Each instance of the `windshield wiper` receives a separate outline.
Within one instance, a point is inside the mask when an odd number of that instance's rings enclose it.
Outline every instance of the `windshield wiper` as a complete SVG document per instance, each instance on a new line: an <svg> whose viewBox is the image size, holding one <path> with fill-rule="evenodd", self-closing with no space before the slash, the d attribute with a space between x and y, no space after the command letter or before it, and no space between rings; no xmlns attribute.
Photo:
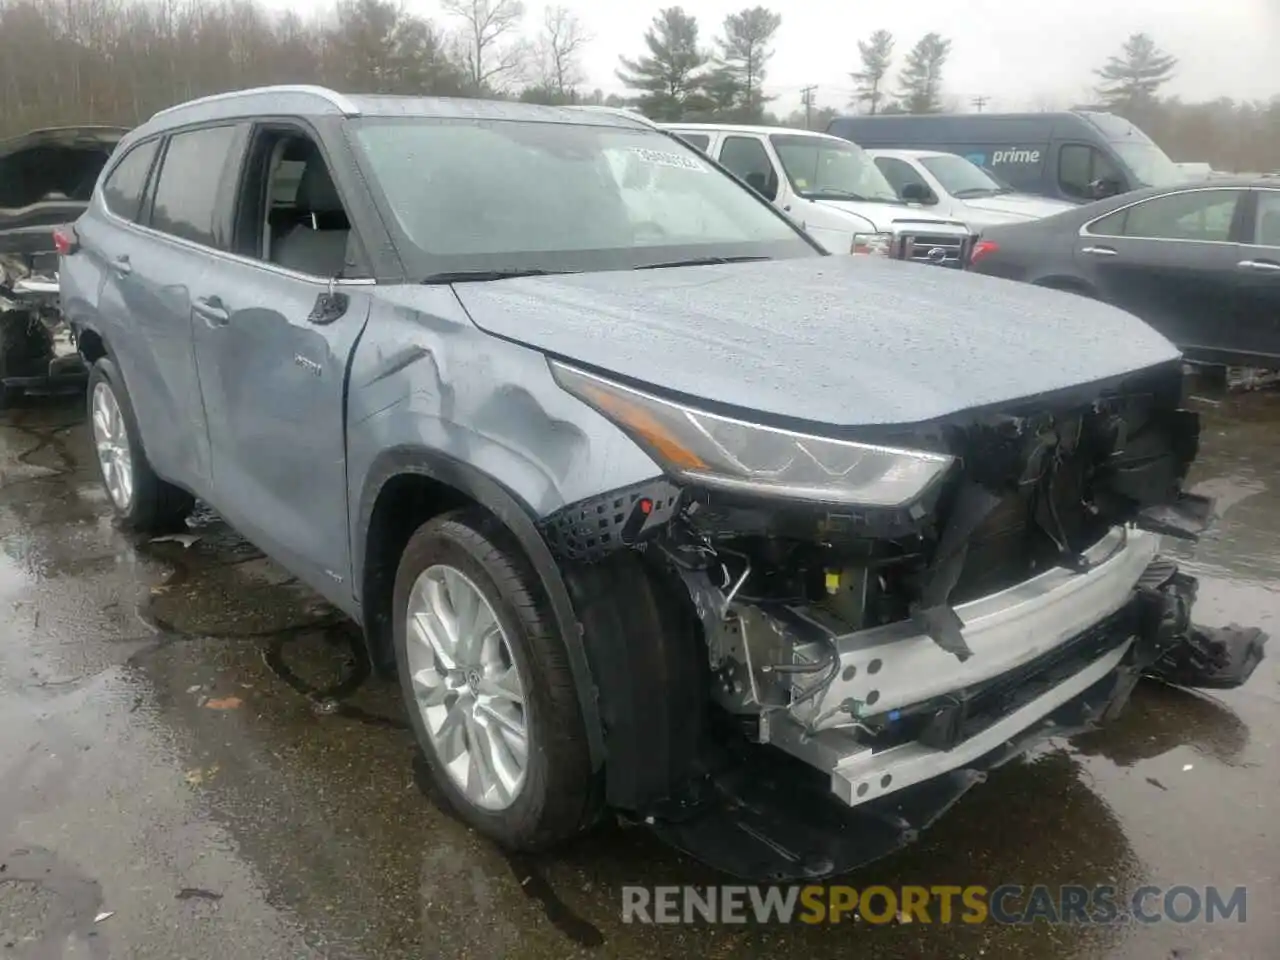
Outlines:
<svg viewBox="0 0 1280 960"><path fill-rule="evenodd" d="M577 271L536 269L509 269L505 270L481 270L442 272L429 275L419 282L426 285L443 285L467 282L486 282L513 278L558 275L579 272Z"/></svg>
<svg viewBox="0 0 1280 960"><path fill-rule="evenodd" d="M732 256L728 257L705 257L638 265L632 269L639 270L659 269L692 266L712 265L769 260L773 258L765 256Z"/></svg>
<svg viewBox="0 0 1280 960"><path fill-rule="evenodd" d="M953 196L959 199L973 198L995 196L1008 191L1001 188L967 188L953 193Z"/></svg>
<svg viewBox="0 0 1280 960"><path fill-rule="evenodd" d="M833 199L841 199L862 202L877 202L899 204L905 203L900 198L880 196L870 197L855 192L829 188L819 188L821 189L807 191L803 196Z"/></svg>

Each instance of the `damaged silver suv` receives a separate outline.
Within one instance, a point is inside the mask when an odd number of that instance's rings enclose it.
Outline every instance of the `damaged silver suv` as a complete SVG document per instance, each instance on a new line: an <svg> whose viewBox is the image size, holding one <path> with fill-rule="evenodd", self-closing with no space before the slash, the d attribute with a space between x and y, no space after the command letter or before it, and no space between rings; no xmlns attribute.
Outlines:
<svg viewBox="0 0 1280 960"><path fill-rule="evenodd" d="M741 877L820 877L886 853L912 837L990 769L1044 736L1112 715L1143 673L1190 685L1239 685L1262 654L1257 630L1201 631L1190 624L1195 581L1158 553L1161 534L1195 537L1210 506L1182 489L1199 440L1196 414L1182 409L1179 353L1145 324L1109 306L1062 293L867 257L832 256L714 162L631 114L503 103L346 96L310 87L279 87L216 96L163 111L123 138L82 217L60 231L62 302L91 371L87 400L104 485L122 521L142 530L181 522L197 497L363 626L373 663L397 670L415 735L447 800L475 828L514 848L542 847L587 827L607 809L644 823L681 848Z"/></svg>

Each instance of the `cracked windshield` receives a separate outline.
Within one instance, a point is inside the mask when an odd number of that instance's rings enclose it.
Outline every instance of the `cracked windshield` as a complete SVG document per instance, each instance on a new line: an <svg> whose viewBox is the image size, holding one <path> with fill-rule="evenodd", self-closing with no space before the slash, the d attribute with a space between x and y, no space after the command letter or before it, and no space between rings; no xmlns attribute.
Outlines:
<svg viewBox="0 0 1280 960"><path fill-rule="evenodd" d="M421 960L980 958L984 960L1275 960L1280 928L1274 800L1280 784L1280 217L1280 8L1275 0L869 5L579 0L0 0L0 960Z"/></svg>

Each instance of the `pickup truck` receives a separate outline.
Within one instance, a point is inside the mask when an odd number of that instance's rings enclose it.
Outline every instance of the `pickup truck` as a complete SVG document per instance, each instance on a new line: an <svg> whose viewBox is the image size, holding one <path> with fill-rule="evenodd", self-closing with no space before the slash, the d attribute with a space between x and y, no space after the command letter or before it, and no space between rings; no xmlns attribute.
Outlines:
<svg viewBox="0 0 1280 960"><path fill-rule="evenodd" d="M973 245L973 233L960 219L912 207L897 194L865 152L855 144L830 135L788 128L713 124L665 124L664 128L707 154L778 207L832 253L881 256L961 269Z"/></svg>
<svg viewBox="0 0 1280 960"><path fill-rule="evenodd" d="M1076 204L1017 191L965 157L938 151L893 149L871 149L866 152L900 197L907 202L922 206L939 215L965 222L976 232L990 226L1034 220L1077 208Z"/></svg>

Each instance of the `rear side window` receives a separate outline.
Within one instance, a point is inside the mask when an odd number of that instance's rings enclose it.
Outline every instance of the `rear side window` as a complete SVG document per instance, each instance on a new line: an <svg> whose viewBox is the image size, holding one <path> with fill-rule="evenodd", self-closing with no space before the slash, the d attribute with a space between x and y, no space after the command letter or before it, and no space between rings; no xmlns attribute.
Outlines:
<svg viewBox="0 0 1280 960"><path fill-rule="evenodd" d="M103 199L108 210L118 216L131 221L137 221L148 175L158 148L159 140L152 140L133 147L114 168L103 183Z"/></svg>
<svg viewBox="0 0 1280 960"><path fill-rule="evenodd" d="M1206 190L1177 193L1149 200L1110 215L1092 225L1088 230L1092 235L1117 236L1138 239L1176 240L1209 242L1227 242L1230 238L1231 228L1242 192L1237 190Z"/></svg>
<svg viewBox="0 0 1280 960"><path fill-rule="evenodd" d="M1280 248L1280 191L1264 190L1258 192L1258 208L1253 241L1255 245Z"/></svg>
<svg viewBox="0 0 1280 960"><path fill-rule="evenodd" d="M154 199L151 226L170 235L212 247L221 246L219 225L229 220L225 212L217 209L219 190L228 158L237 137L236 126L221 126L172 135L164 156Z"/></svg>

